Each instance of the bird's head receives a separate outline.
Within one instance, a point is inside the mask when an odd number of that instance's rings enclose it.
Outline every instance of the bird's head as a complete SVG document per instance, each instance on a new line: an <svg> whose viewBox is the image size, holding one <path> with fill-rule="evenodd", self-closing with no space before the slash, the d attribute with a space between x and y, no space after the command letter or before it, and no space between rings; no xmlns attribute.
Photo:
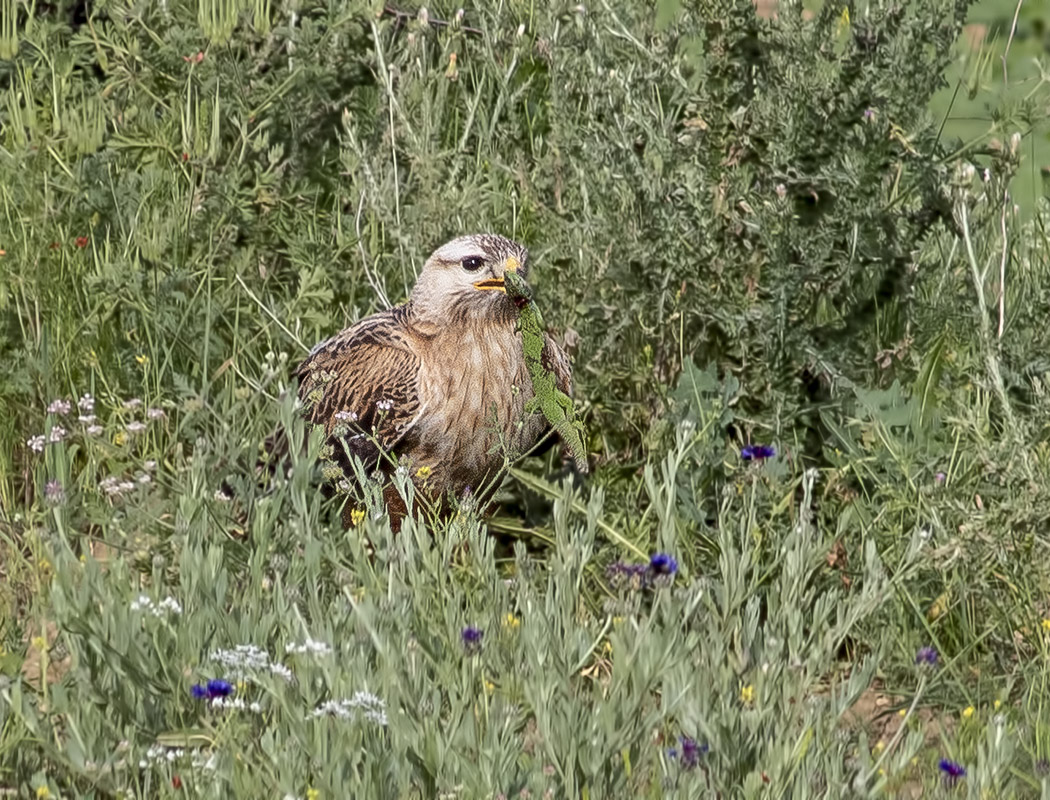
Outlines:
<svg viewBox="0 0 1050 800"><path fill-rule="evenodd" d="M426 261L412 293L412 303L417 312L437 321L467 320L473 318L513 319L515 305L507 295L504 280L505 273L514 272L523 277L528 275L528 250L522 245L497 234L476 234L456 238L437 249Z"/></svg>

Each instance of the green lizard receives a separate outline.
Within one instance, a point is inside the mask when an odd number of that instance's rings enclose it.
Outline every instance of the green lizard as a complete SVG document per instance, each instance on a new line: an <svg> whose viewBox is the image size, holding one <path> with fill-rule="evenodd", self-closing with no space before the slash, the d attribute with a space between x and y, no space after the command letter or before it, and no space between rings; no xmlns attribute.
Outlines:
<svg viewBox="0 0 1050 800"><path fill-rule="evenodd" d="M505 291L518 307L520 312L517 326L522 335L524 357L531 378L534 395L525 406L526 413L541 412L571 451L577 470L582 473L587 473L588 469L586 448L584 443L585 433L582 421L576 417L573 399L558 388L554 376L545 366L542 358L545 341L545 329L539 309L534 301L532 289L518 273L508 270L504 276Z"/></svg>

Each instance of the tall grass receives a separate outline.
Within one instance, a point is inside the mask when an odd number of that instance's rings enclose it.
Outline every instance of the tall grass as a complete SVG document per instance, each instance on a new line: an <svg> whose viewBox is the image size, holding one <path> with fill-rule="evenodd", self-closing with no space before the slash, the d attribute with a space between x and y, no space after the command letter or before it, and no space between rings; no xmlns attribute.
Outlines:
<svg viewBox="0 0 1050 800"><path fill-rule="evenodd" d="M558 8L510 2L495 9L382 9L359 3L168 2L153 6L7 6L0 37L0 183L0 398L0 789L34 797L786 797L1050 797L1048 540L1048 251L1043 208L1024 223L1010 190L1035 121L1005 103L983 139L947 142L926 106L943 81L966 2L862 9L825 4L812 17L784 4L778 20L759 20L749 2L631 3ZM515 466L501 490L496 516L409 521L396 538L378 505L348 531L319 489L318 439L264 487L253 473L261 442L279 425L303 431L289 369L319 338L405 297L426 254L449 236L480 229L512 235L530 246L543 315L572 353L594 470L582 483L566 477L557 450Z"/></svg>

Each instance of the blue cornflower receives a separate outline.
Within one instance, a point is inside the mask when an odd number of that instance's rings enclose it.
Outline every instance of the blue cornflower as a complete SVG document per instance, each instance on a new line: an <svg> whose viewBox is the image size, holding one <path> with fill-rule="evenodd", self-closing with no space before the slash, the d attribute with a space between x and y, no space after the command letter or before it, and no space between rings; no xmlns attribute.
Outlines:
<svg viewBox="0 0 1050 800"><path fill-rule="evenodd" d="M674 557L666 553L656 553L651 558L649 566L650 571L657 575L674 575L677 571L678 567L678 563Z"/></svg>
<svg viewBox="0 0 1050 800"><path fill-rule="evenodd" d="M207 689L210 697L227 697L234 693L234 687L227 681L219 679L208 680Z"/></svg>
<svg viewBox="0 0 1050 800"><path fill-rule="evenodd" d="M966 769L960 764L945 758L940 760L939 764L939 768L944 774L946 782L951 786L961 778L966 777Z"/></svg>
<svg viewBox="0 0 1050 800"><path fill-rule="evenodd" d="M197 684L191 687L191 693L194 698L211 700L220 697L228 697L234 693L234 686L225 680L217 679L208 680L205 685Z"/></svg>
<svg viewBox="0 0 1050 800"><path fill-rule="evenodd" d="M938 665L939 655L935 648L928 646L922 646L917 652L915 660L917 664L921 665L934 666Z"/></svg>
<svg viewBox="0 0 1050 800"><path fill-rule="evenodd" d="M774 457L776 455L776 451L774 447L770 445L760 445L747 445L742 448L740 453L741 457L744 461L761 460Z"/></svg>
<svg viewBox="0 0 1050 800"><path fill-rule="evenodd" d="M480 651L483 634L482 630L473 626L466 626L461 633L461 638L464 646L468 653L472 653Z"/></svg>

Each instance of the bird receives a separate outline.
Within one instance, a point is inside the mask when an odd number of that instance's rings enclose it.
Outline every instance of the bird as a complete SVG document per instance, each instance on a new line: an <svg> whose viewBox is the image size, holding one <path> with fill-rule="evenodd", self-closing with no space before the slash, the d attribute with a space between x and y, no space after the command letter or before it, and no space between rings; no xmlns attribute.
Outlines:
<svg viewBox="0 0 1050 800"><path fill-rule="evenodd" d="M332 460L346 480L355 482L351 456L361 460L366 473L384 481L383 497L393 530L398 531L409 510L390 478L401 467L415 485L416 495L439 516L447 516L466 498L479 505L497 488L509 461L529 452L549 433L549 422L539 413L526 413L525 405L534 396L517 323L520 308L505 291L504 275L511 271L527 279L530 267L527 247L502 235L487 233L457 237L437 248L424 263L406 302L365 318L315 345L295 371L307 420L324 428ZM562 392L573 393L571 359L546 331L542 359ZM348 501L343 510L344 527L350 528L361 517L361 509Z"/></svg>

